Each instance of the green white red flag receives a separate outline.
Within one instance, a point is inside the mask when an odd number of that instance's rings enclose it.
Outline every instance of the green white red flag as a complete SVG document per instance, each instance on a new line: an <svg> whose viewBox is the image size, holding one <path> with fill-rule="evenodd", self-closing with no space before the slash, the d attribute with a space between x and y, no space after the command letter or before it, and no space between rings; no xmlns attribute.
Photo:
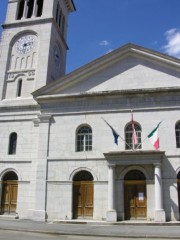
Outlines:
<svg viewBox="0 0 180 240"><path fill-rule="evenodd" d="M155 127L149 134L148 137L155 149L158 150L160 146L159 136L158 132L159 130L159 126L161 123L160 121L157 126L156 125L156 129Z"/></svg>

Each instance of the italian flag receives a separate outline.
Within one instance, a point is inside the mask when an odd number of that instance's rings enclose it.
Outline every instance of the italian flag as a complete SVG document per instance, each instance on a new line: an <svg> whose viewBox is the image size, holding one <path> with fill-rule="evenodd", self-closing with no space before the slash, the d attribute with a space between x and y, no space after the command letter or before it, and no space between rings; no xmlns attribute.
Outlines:
<svg viewBox="0 0 180 240"><path fill-rule="evenodd" d="M160 146L158 133L159 127L159 126L161 123L160 121L159 123L156 127L156 128L152 130L148 136L148 137L150 140L155 149L158 150Z"/></svg>

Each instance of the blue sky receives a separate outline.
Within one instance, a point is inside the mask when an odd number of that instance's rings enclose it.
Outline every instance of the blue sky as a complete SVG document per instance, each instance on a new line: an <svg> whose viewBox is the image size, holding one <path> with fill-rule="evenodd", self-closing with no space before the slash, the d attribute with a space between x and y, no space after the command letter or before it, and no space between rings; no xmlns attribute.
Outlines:
<svg viewBox="0 0 180 240"><path fill-rule="evenodd" d="M69 48L67 60L67 73L113 50L129 42L179 58L180 58L180 0L74 0L77 11L71 14L69 18L68 31L68 44ZM2 23L4 19L7 2L7 0L0 0L0 22Z"/></svg>

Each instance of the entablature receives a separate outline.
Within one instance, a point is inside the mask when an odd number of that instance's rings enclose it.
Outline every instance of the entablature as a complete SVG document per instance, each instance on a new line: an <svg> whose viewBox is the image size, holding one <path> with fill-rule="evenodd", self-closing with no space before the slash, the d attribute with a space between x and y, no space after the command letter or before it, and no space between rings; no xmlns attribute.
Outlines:
<svg viewBox="0 0 180 240"><path fill-rule="evenodd" d="M139 151L133 150L135 151L120 151L104 153L104 155L109 165L149 165L154 165L161 164L165 155L165 152L163 151L147 151L149 150L141 151L137 150Z"/></svg>

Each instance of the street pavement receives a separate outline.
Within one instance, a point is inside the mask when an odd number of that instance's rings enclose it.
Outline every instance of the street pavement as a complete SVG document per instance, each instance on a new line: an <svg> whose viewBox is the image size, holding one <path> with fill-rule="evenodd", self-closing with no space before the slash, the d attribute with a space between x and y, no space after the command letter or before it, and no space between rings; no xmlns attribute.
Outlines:
<svg viewBox="0 0 180 240"><path fill-rule="evenodd" d="M0 230L6 230L26 232L36 234L40 233L47 234L57 235L61 236L66 235L80 236L111 237L145 238L157 238L166 239L164 238L173 239L180 239L180 223L178 222L172 223L156 224L152 222L151 223L143 222L120 222L116 223L96 222L93 221L89 222L68 221L64 222L36 222L28 220L18 220L0 219Z"/></svg>
<svg viewBox="0 0 180 240"><path fill-rule="evenodd" d="M64 235L56 235L40 233L33 233L16 231L6 230L0 230L0 240L26 240L24 239L29 240L104 240L104 237L94 236L82 236ZM106 240L134 240L134 238L126 238L106 237ZM141 240L147 240L147 238L141 238ZM165 240L164 238L160 238L157 240ZM152 238L148 238L148 240L155 240Z"/></svg>

